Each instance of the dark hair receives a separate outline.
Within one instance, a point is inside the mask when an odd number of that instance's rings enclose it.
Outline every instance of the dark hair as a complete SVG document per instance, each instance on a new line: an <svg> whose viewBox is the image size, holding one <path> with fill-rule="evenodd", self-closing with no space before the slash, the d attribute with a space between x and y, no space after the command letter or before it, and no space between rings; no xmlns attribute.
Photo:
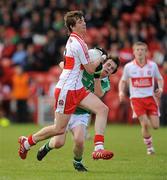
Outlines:
<svg viewBox="0 0 167 180"><path fill-rule="evenodd" d="M66 13L64 17L65 25L69 32L71 33L72 31L72 27L75 26L77 20L82 18L83 16L83 12L81 11L70 11Z"/></svg>
<svg viewBox="0 0 167 180"><path fill-rule="evenodd" d="M116 68L112 73L112 74L116 73L120 64L120 62L119 57L114 56L110 55L108 55L106 61L105 62L107 62L107 60L111 59L117 66Z"/></svg>

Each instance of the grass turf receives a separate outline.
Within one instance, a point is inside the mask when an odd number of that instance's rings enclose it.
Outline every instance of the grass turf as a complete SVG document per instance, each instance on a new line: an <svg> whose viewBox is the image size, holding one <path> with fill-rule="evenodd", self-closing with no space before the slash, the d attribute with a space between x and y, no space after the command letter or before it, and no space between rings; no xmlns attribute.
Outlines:
<svg viewBox="0 0 167 180"><path fill-rule="evenodd" d="M39 162L36 158L37 149L44 143L41 142L31 149L26 160L21 160L18 156L18 145L17 140L20 135L28 135L40 129L41 127L30 124L24 124L20 125L16 124L5 128L0 127L0 180L76 180L145 180L167 180L167 128L162 127L156 131L151 131L153 138L156 154L151 156L146 155L146 151L140 132L140 126L136 125L132 126L126 125L108 125L105 134L105 148L113 150L115 155L113 159L105 161L101 160L96 161L92 160L91 155L93 148L93 140L87 140L85 145L84 162L89 171L85 173L74 170L72 163L73 156L72 153L72 149L73 145L70 134L68 135L66 143L64 147L58 150L54 150L49 153L43 161ZM93 137L93 126L91 126L90 131Z"/></svg>

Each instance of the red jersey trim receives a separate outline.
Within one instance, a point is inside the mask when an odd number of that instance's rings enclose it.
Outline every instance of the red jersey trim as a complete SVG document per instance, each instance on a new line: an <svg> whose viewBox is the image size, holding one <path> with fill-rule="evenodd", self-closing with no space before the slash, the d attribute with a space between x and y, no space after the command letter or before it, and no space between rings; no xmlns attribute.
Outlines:
<svg viewBox="0 0 167 180"><path fill-rule="evenodd" d="M145 59L145 64L144 65L140 65L135 58L134 61L133 61L135 65L136 65L142 68L149 62L147 61L149 60Z"/></svg>
<svg viewBox="0 0 167 180"><path fill-rule="evenodd" d="M76 36L82 40L84 39L78 34L74 32L73 32L70 34Z"/></svg>
<svg viewBox="0 0 167 180"><path fill-rule="evenodd" d="M75 60L73 59L75 58L71 57L65 56L65 62L64 69L73 69Z"/></svg>
<svg viewBox="0 0 167 180"><path fill-rule="evenodd" d="M76 38L80 44L82 48L88 63L90 62L90 61L87 49L86 48L82 41L84 40L77 35L78 34L73 33L69 36Z"/></svg>

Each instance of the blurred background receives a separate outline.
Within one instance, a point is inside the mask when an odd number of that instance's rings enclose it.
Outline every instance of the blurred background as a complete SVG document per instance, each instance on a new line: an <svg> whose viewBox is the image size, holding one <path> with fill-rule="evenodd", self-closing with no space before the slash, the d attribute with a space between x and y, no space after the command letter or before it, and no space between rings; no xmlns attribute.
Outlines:
<svg viewBox="0 0 167 180"><path fill-rule="evenodd" d="M137 123L131 119L131 111L128 96L128 89L127 92L127 101L120 104L118 97L118 84L124 65L133 59L132 48L132 44L137 41L142 41L147 43L149 48L148 58L157 63L165 81L164 91L160 102L161 116L161 125L167 125L167 1L157 0L94 0L90 1L86 0L24 0L20 1L14 0L1 0L0 3L0 121L3 127L8 125L4 122L23 123L32 122L36 124L52 123L54 110L53 105L53 90L59 77L61 70L58 65L62 58L64 47L68 37L67 32L64 26L63 17L66 12L70 10L81 10L84 12L87 24L87 31L86 42L90 48L97 46L102 47L114 56L119 56L121 61L121 66L116 74L110 77L111 83L111 91L108 92L103 99L106 104L110 107L108 121L114 123L128 123L130 124Z"/></svg>

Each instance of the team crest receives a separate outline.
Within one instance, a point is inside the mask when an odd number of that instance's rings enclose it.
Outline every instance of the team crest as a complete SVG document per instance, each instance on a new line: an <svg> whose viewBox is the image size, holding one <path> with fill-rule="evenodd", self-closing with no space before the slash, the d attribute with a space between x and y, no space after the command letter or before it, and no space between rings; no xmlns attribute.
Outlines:
<svg viewBox="0 0 167 180"><path fill-rule="evenodd" d="M58 104L61 106L65 105L64 104L64 101L63 100L59 100Z"/></svg>
<svg viewBox="0 0 167 180"><path fill-rule="evenodd" d="M147 75L151 75L151 71L149 71L151 70L147 71Z"/></svg>

